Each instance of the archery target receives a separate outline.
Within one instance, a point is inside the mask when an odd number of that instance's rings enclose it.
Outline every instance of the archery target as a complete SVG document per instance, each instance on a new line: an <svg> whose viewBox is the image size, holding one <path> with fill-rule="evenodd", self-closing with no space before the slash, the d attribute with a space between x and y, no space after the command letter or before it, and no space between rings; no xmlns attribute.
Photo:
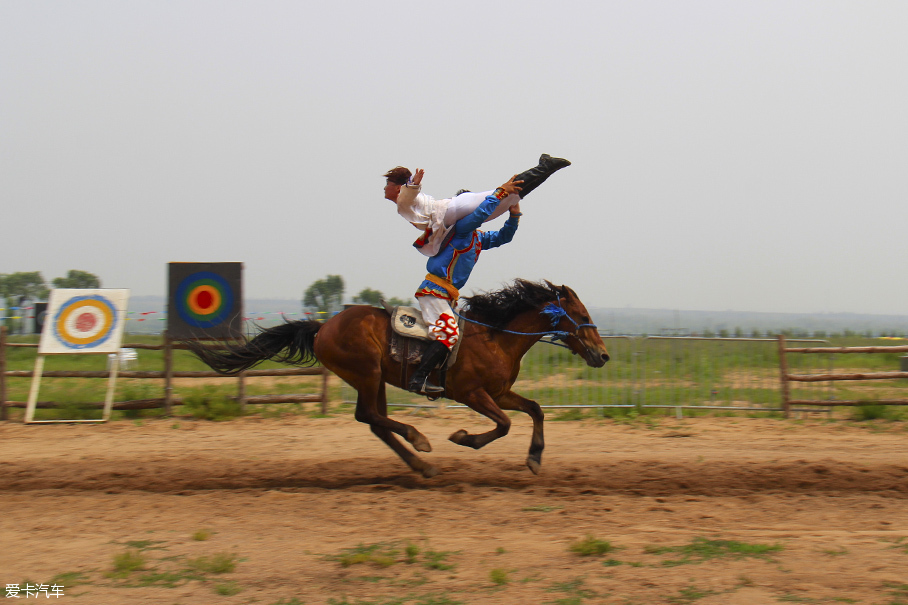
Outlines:
<svg viewBox="0 0 908 605"><path fill-rule="evenodd" d="M241 263L170 263L170 293L168 320L168 332L172 338L209 338L236 337L241 331Z"/></svg>
<svg viewBox="0 0 908 605"><path fill-rule="evenodd" d="M68 353L106 353L117 352L120 348L129 292L128 290L102 290L56 289L51 292L39 346L39 354Z"/></svg>

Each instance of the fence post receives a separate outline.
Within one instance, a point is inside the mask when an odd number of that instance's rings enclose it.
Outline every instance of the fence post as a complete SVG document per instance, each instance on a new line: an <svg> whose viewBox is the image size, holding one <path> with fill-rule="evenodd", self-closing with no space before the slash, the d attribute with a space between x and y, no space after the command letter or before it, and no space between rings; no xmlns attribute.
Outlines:
<svg viewBox="0 0 908 605"><path fill-rule="evenodd" d="M786 338L783 333L778 335L779 347L779 359L780 369L781 391L782 401L784 412L786 418L790 418L790 387L788 377L788 365L785 351L786 347Z"/></svg>
<svg viewBox="0 0 908 605"><path fill-rule="evenodd" d="M245 372L240 372L238 375L238 385L237 400L239 404L240 408L242 414L245 414L246 405L245 384Z"/></svg>
<svg viewBox="0 0 908 605"><path fill-rule="evenodd" d="M165 374L164 397L164 404L165 416L172 416L172 401L173 361L172 342L170 338L169 333L165 330L163 334L164 344L164 370Z"/></svg>
<svg viewBox="0 0 908 605"><path fill-rule="evenodd" d="M7 327L4 325L0 327L0 421L4 421L8 420L8 409L6 406L6 345Z"/></svg>
<svg viewBox="0 0 908 605"><path fill-rule="evenodd" d="M328 379L329 371L323 367L322 370L322 390L321 411L322 415L327 415L328 411Z"/></svg>

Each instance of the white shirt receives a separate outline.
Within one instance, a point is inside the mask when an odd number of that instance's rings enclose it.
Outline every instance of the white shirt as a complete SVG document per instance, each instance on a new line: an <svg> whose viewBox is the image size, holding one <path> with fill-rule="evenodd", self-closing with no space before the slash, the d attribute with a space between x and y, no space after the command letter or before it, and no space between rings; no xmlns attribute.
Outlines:
<svg viewBox="0 0 908 605"><path fill-rule="evenodd" d="M421 186L406 185L401 188L397 201L398 214L422 231L431 228L432 233L429 239L423 247L419 249L421 253L427 256L434 256L439 250L442 242L451 228L444 225L444 218L451 199L436 200L430 196L420 193Z"/></svg>

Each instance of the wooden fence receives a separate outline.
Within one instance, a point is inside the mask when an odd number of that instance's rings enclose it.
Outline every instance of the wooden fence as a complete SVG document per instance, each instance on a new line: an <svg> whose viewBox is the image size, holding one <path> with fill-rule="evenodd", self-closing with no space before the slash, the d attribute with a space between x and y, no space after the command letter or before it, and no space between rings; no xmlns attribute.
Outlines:
<svg viewBox="0 0 908 605"><path fill-rule="evenodd" d="M210 378L214 377L237 380L237 401L243 408L248 404L293 403L313 402L320 403L322 413L327 413L329 372L323 368L283 368L245 371L234 377L228 377L213 371L175 371L173 367L173 349L188 349L185 345L170 340L165 333L163 343L159 345L141 344L124 344L122 348L153 350L163 350L164 371L140 371L120 370L117 375L123 378L150 379L164 379L163 397L159 398L114 402L113 410L131 410L163 408L166 414L171 414L174 406L183 404L183 399L173 394L173 378ZM245 379L249 377L270 376L298 376L317 375L322 377L320 394L289 394L245 396ZM0 325L0 420L8 420L8 408L26 408L26 402L7 401L7 377L32 378L34 373L30 370L7 371L6 350L12 347L25 347L38 348L37 344L7 342L7 328ZM110 371L43 371L42 377L110 378ZM49 401L38 401L36 407L42 409L51 409L60 407L57 403ZM104 403L93 402L80 405L103 408Z"/></svg>
<svg viewBox="0 0 908 605"><path fill-rule="evenodd" d="M835 347L787 348L785 336L779 336L779 357L783 406L787 417L790 413L792 405L825 406L900 405L908 405L908 399L824 400L790 399L790 382L808 383L812 382L908 379L908 372L825 373L821 374L789 374L786 354L792 353L813 354L863 354L886 353L908 353L908 346Z"/></svg>

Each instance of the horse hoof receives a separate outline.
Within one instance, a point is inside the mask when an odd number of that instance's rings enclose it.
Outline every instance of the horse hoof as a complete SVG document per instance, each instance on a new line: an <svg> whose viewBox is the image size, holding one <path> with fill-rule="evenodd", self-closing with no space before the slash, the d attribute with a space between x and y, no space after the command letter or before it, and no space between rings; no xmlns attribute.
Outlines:
<svg viewBox="0 0 908 605"><path fill-rule="evenodd" d="M469 434L465 430L461 429L450 435L449 438L450 441L456 444L461 444L461 441Z"/></svg>
<svg viewBox="0 0 908 605"><path fill-rule="evenodd" d="M431 452L432 448L430 443L426 437L420 434L411 442L415 450L419 452Z"/></svg>
<svg viewBox="0 0 908 605"><path fill-rule="evenodd" d="M431 478L435 476L439 473L438 469L433 466L428 466L422 470L421 473L424 478Z"/></svg>
<svg viewBox="0 0 908 605"><path fill-rule="evenodd" d="M534 475L538 475L541 467L541 463L531 458L528 458L526 462L528 468L532 471Z"/></svg>

